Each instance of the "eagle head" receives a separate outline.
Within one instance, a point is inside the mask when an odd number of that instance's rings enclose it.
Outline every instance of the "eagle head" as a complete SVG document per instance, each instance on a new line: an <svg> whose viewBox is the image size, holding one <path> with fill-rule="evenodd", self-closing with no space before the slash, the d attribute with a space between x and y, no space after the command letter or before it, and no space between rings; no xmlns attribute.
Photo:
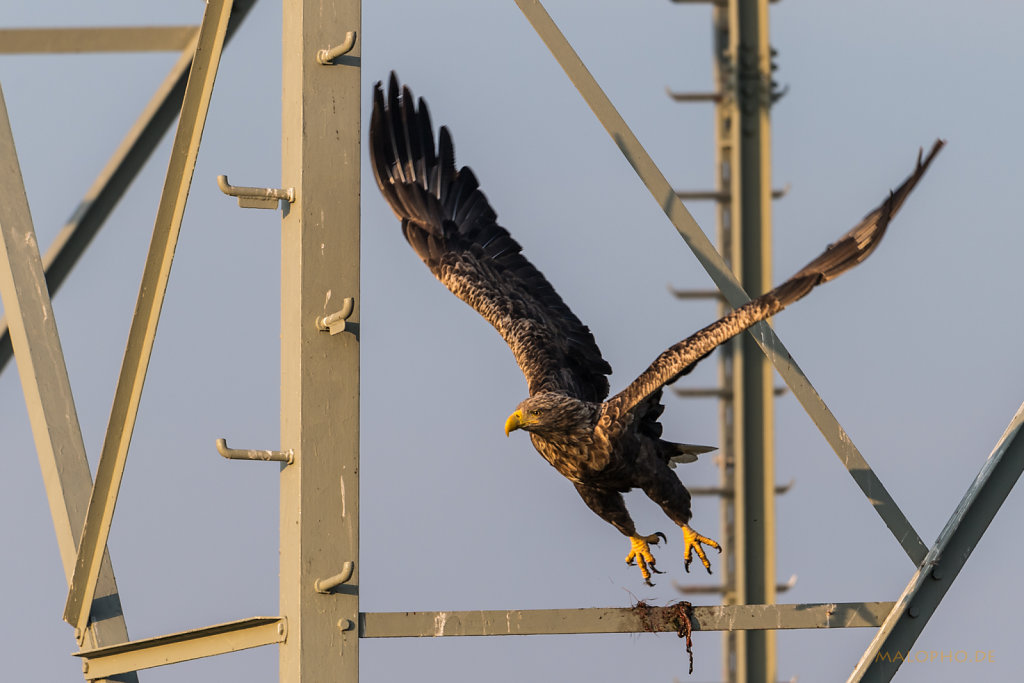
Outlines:
<svg viewBox="0 0 1024 683"><path fill-rule="evenodd" d="M588 403L567 395L554 392L540 392L521 402L505 422L506 437L515 429L522 429L544 436L549 436L563 434L567 436L583 431L593 430L596 405Z"/></svg>

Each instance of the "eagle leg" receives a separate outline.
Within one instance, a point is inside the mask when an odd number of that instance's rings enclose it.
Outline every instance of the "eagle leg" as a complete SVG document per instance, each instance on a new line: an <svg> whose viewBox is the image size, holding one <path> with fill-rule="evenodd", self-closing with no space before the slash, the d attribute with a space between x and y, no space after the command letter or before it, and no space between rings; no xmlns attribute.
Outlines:
<svg viewBox="0 0 1024 683"><path fill-rule="evenodd" d="M649 586L655 585L651 582L651 572L658 573L663 573L655 568L656 561L650 551L649 544L656 544L661 540L666 540L665 534L658 532L648 536L630 535L631 549L625 560L628 565L638 564L645 583Z"/></svg>
<svg viewBox="0 0 1024 683"><path fill-rule="evenodd" d="M688 524L680 525L684 535L684 569L689 573L689 567L692 561L692 553L695 551L701 562L710 575L711 571L710 563L701 544L705 544L716 549L721 554L721 546L715 541L696 532Z"/></svg>

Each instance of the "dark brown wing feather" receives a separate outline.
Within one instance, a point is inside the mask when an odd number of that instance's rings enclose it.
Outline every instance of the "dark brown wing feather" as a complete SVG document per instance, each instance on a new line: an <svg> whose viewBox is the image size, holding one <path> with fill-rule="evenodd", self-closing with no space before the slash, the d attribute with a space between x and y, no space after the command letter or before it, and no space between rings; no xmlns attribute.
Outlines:
<svg viewBox="0 0 1024 683"><path fill-rule="evenodd" d="M427 104L420 98L418 108L409 88L400 88L393 72L386 101L380 82L374 87L374 105L370 128L370 157L379 189L401 222L407 241L439 280L492 324L510 346L526 378L531 395L543 391L558 391L586 401L602 402L608 394L610 365L604 360L589 329L572 313L541 273L522 255L520 245L496 221L496 216L468 166L456 170L452 141L446 127L440 130L436 150Z"/></svg>
<svg viewBox="0 0 1024 683"><path fill-rule="evenodd" d="M778 287L746 304L665 351L632 383L608 402L608 411L616 415L623 415L659 392L664 384L672 382L715 348L753 325L777 313L790 304L805 296L816 286L834 278L866 259L879 244L890 221L922 176L944 143L938 139L925 159L919 154L915 170L896 191L857 225L796 274Z"/></svg>

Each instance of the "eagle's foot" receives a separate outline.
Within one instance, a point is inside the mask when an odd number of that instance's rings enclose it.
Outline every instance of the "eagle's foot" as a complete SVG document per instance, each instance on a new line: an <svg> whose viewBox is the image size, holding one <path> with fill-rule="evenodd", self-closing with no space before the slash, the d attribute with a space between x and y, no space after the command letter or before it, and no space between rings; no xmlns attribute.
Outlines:
<svg viewBox="0 0 1024 683"><path fill-rule="evenodd" d="M688 525L681 526L684 536L684 568L688 573L692 558L692 553L694 550L706 570L711 574L711 570L710 563L701 544L705 544L716 549L721 554L721 546L715 541L696 532Z"/></svg>
<svg viewBox="0 0 1024 683"><path fill-rule="evenodd" d="M634 535L630 537L631 549L625 560L628 565L638 564L645 583L649 586L654 586L650 580L651 572L662 573L655 568L656 561L650 551L649 544L656 544L661 540L667 540L664 534L658 532L648 536L642 536Z"/></svg>

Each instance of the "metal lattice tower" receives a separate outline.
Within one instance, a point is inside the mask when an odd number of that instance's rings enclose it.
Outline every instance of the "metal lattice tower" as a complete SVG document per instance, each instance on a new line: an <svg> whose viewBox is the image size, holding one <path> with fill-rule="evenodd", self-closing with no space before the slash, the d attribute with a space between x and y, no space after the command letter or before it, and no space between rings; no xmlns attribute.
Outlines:
<svg viewBox="0 0 1024 683"><path fill-rule="evenodd" d="M771 166L770 105L779 97L771 77L774 65L769 39L767 2L741 1L725 4L715 3L712 10L715 91L708 93L668 93L677 102L714 102L716 185L713 191L677 192L682 199L715 201L716 205L718 247L748 293L755 296L771 289L771 201L784 193L771 191ZM733 551L723 558L721 585L698 588L697 592L720 592L726 604L773 603L776 597L773 428L774 370L751 336L744 335L731 342L719 356L718 387L709 391L677 389L682 397L715 397L719 402L720 426L719 487L702 492L720 496L720 540ZM775 636L772 631L751 632L737 631L723 633L723 679L729 683L748 681L772 683L776 680ZM679 298L712 298L719 302L719 316L732 310L716 291L674 292Z"/></svg>
<svg viewBox="0 0 1024 683"><path fill-rule="evenodd" d="M234 187L222 176L219 185L247 208L282 208L281 450L239 450L217 443L224 457L278 462L281 490L280 615L245 619L142 640L129 640L106 544L221 51L256 0L209 0L199 27L128 29L15 29L3 32L5 51L45 51L47 46L130 51L142 44L181 51L181 57L90 192L89 199L43 257L37 244L5 105L0 97L0 293L8 318L0 344L0 366L8 340L17 362L69 587L65 618L74 628L86 680L138 680L137 670L269 644L279 644L281 681L358 680L359 642L364 638L678 631L678 607L368 613L359 611L358 336L359 299L360 1L283 0L282 188ZM848 680L885 681L893 676L991 520L1024 469L1024 407L1017 413L933 546L927 548L769 326L754 326L731 358L734 397L741 392L755 403L733 404L745 449L731 432L731 450L763 455L736 459L734 522L742 539L734 569L735 604L693 607L692 629L736 634L736 680L770 680L774 674L772 632L778 629L876 627L876 635ZM776 605L771 530L770 407L770 367L777 369L917 569L896 601ZM95 483L89 470L50 299L175 117L178 125ZM729 156L729 174L716 191L730 193L729 222L762 226L769 203L767 105L772 95L766 0L730 0L715 5L716 24L736 14L741 20L727 36L736 70L718 78L740 105L720 132L720 164ZM538 0L517 0L518 5L732 307L750 300L745 291L768 288L767 236L730 247L740 278L712 245ZM736 154L752 175L737 173ZM761 106L745 107L745 97L760 98Z"/></svg>

